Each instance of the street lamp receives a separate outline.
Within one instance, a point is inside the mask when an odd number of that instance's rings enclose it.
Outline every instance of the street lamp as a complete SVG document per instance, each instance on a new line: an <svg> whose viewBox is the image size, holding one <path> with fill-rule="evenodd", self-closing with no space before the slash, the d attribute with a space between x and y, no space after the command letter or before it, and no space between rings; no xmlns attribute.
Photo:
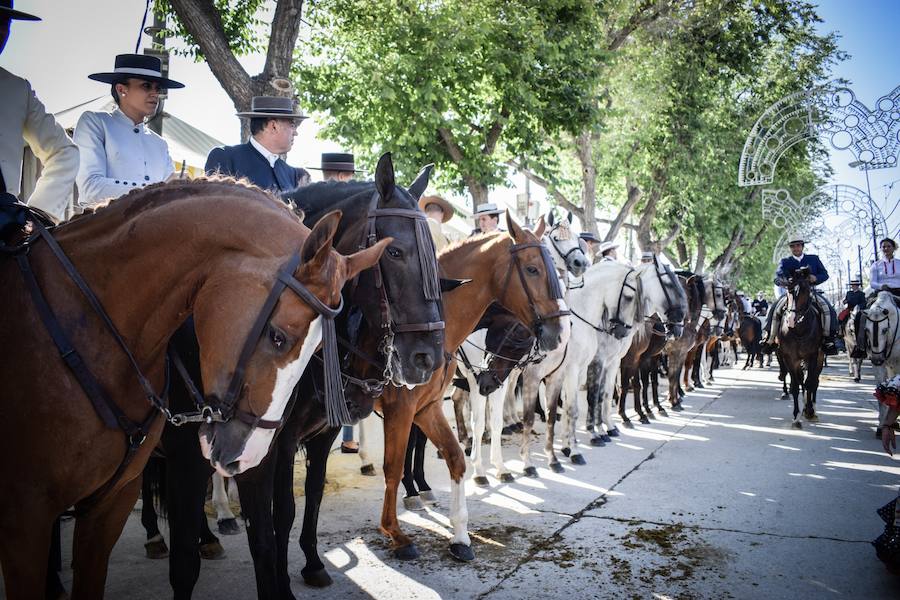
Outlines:
<svg viewBox="0 0 900 600"><path fill-rule="evenodd" d="M857 168L862 166L864 169L867 187L867 199L869 203L872 232L873 248L874 253L873 257L873 261L878 261L878 248L876 228L875 212L873 208L873 204L868 173L868 167L869 161L855 161L848 164L849 168Z"/></svg>

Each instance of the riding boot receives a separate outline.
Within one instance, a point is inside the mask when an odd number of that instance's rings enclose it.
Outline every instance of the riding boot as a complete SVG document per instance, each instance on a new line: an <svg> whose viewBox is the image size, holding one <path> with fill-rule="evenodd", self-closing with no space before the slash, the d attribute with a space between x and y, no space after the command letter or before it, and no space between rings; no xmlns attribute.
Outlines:
<svg viewBox="0 0 900 600"><path fill-rule="evenodd" d="M764 336L760 346L761 351L765 354L770 354L775 350L776 346L777 331L780 330L782 314L780 310L778 310L779 302L775 301L772 306L767 317L766 325L764 329Z"/></svg>
<svg viewBox="0 0 900 600"><path fill-rule="evenodd" d="M865 359L867 356L865 348L867 343L867 334L865 326L862 324L862 320L865 318L864 313L860 313L856 317L854 324L856 332L856 345L850 356L855 359Z"/></svg>
<svg viewBox="0 0 900 600"><path fill-rule="evenodd" d="M837 320L832 307L822 296L816 293L816 298L818 302L820 311L823 335L823 349L826 356L833 356L837 355L839 351L836 343L837 333Z"/></svg>

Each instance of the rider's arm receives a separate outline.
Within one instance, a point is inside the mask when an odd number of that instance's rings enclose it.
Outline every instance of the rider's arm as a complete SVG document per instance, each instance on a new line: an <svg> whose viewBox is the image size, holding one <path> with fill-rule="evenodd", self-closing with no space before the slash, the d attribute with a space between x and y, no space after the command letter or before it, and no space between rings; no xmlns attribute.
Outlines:
<svg viewBox="0 0 900 600"><path fill-rule="evenodd" d="M815 284L817 285L821 284L825 282L829 279L829 274L826 268L819 258L815 257L816 264L812 274L815 276Z"/></svg>

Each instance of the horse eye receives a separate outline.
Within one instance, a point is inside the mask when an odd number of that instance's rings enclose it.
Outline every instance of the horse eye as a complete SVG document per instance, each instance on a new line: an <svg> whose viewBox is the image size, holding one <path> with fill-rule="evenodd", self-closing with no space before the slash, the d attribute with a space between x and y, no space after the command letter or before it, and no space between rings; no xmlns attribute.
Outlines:
<svg viewBox="0 0 900 600"><path fill-rule="evenodd" d="M402 251L394 246L390 246L387 250L387 254L392 258L396 259L400 259L402 256Z"/></svg>
<svg viewBox="0 0 900 600"><path fill-rule="evenodd" d="M282 350L286 344L287 340L287 336L281 330L274 326L270 324L268 335L269 335L269 339L273 346L277 350Z"/></svg>
<svg viewBox="0 0 900 600"><path fill-rule="evenodd" d="M525 268L526 272L530 275L539 275L540 272L538 268L532 265L530 265Z"/></svg>

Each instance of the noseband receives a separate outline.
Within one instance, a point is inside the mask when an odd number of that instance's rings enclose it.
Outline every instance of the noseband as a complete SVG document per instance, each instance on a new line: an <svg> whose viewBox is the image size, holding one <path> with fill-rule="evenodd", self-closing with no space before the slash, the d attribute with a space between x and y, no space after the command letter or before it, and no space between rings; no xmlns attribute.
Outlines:
<svg viewBox="0 0 900 600"><path fill-rule="evenodd" d="M637 293L637 287L630 284L628 281L629 276L636 272L635 268L628 267L628 271L625 275L618 295L615 316L610 320L611 326L607 328L603 328L595 325L580 315L571 310L571 314L594 329L595 331L614 335L614 331L624 331L626 334L633 326L625 323L620 319L621 304L624 296L624 292L626 288L630 289ZM635 300L640 301L636 296Z"/></svg>
<svg viewBox="0 0 900 600"><path fill-rule="evenodd" d="M562 226L556 224L546 235L555 251L556 251L566 264L570 255L576 251L580 251L583 253L581 246L577 244L566 252L563 252L558 245L556 241L551 234Z"/></svg>
<svg viewBox="0 0 900 600"><path fill-rule="evenodd" d="M667 304L667 313L666 315L667 321L673 321L668 314L677 308L670 297L669 292L662 278L663 273L660 272L659 268L660 264L655 254L654 253L653 259L654 269L666 300ZM670 278L673 284L680 287L680 283L675 275L667 265L663 265L665 275ZM683 317L681 323L683 325Z"/></svg>
<svg viewBox="0 0 900 600"><path fill-rule="evenodd" d="M861 311L865 319L873 323L873 331L872 340L870 345L871 353L873 359L880 355L885 362L892 353L893 347L896 340L898 329L900 326L900 318L898 318L894 328L894 334L891 339L889 345L886 345L884 350L880 352L874 351L874 348L878 346L879 338L879 331L878 324L888 321L889 323L890 315L885 316L883 319L877 320L869 318L867 312Z"/></svg>

